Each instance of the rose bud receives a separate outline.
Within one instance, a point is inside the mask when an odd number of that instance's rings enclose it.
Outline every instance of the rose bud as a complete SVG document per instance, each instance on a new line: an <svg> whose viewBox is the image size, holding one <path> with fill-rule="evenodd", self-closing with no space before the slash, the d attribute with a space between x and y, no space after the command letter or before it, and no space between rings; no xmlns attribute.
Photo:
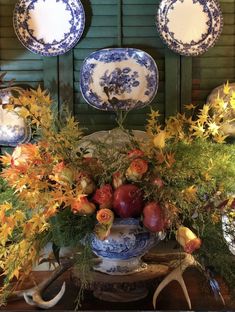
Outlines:
<svg viewBox="0 0 235 312"><path fill-rule="evenodd" d="M106 224L106 225L114 223L113 222L114 218L114 214L112 210L106 208L102 208L104 209L101 209L97 212L96 217L97 221L101 224Z"/></svg>
<svg viewBox="0 0 235 312"><path fill-rule="evenodd" d="M141 179L143 175L147 172L148 168L148 164L146 160L139 158L137 158L133 160L127 170L126 173L127 178L132 181L137 181Z"/></svg>
<svg viewBox="0 0 235 312"><path fill-rule="evenodd" d="M128 158L133 158L131 159L136 158L142 157L144 156L144 152L138 149L134 149L128 152Z"/></svg>
<svg viewBox="0 0 235 312"><path fill-rule="evenodd" d="M86 195L79 195L78 197L73 199L71 203L71 209L73 213L81 215L89 215L94 213L96 209L96 207L94 203L88 201Z"/></svg>
<svg viewBox="0 0 235 312"><path fill-rule="evenodd" d="M162 179L159 177L155 177L152 182L152 183L158 187L160 189L162 189L164 187L164 183Z"/></svg>
<svg viewBox="0 0 235 312"><path fill-rule="evenodd" d="M201 245L201 239L196 236L189 228L182 226L180 227L179 227L176 233L176 239L181 246L183 247L184 251L191 254L194 250L199 249Z"/></svg>
<svg viewBox="0 0 235 312"><path fill-rule="evenodd" d="M62 185L71 184L73 183L74 175L72 169L71 169L65 165L66 164L62 161L54 166L52 171L53 173L53 175L50 175L50 179L55 181Z"/></svg>
<svg viewBox="0 0 235 312"><path fill-rule="evenodd" d="M100 208L110 208L112 205L113 196L113 192L112 188L110 184L107 184L97 189L93 197L94 202L100 205Z"/></svg>
<svg viewBox="0 0 235 312"><path fill-rule="evenodd" d="M123 185L124 181L124 179L123 175L119 172L115 172L113 175L112 183L114 188L116 189L120 186Z"/></svg>
<svg viewBox="0 0 235 312"><path fill-rule="evenodd" d="M83 194L90 194L94 192L95 190L95 185L93 181L90 176L86 173L82 172L77 172L75 175L75 181L77 184L77 189L81 190Z"/></svg>
<svg viewBox="0 0 235 312"><path fill-rule="evenodd" d="M110 230L112 226L112 222L111 224L99 224L101 223L97 224L96 225L94 229L94 232L97 237L101 240L105 240L108 236L110 234Z"/></svg>

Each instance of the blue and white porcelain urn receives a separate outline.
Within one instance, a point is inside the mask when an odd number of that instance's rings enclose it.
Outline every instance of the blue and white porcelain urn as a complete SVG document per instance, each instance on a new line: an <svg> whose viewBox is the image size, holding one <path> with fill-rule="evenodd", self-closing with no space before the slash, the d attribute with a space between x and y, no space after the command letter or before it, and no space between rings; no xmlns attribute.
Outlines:
<svg viewBox="0 0 235 312"><path fill-rule="evenodd" d="M141 257L157 242L164 238L162 233L156 234L150 232L140 224L140 219L130 218L122 219L116 218L113 224L109 235L105 240L101 240L94 235L92 237L91 243L93 252L100 258L101 262L93 268L96 270L107 274L116 275L125 275L139 272L147 268L147 264L142 262Z"/></svg>

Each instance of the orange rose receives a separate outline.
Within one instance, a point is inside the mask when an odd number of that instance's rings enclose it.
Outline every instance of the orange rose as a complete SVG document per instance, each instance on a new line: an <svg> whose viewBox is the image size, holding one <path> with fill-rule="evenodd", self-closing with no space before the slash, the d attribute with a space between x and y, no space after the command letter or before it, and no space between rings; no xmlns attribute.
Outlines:
<svg viewBox="0 0 235 312"><path fill-rule="evenodd" d="M93 197L93 199L96 203L100 205L100 208L108 208L112 206L113 195L113 191L111 185L109 184L107 184L101 187L102 188L97 189Z"/></svg>
<svg viewBox="0 0 235 312"><path fill-rule="evenodd" d="M78 197L72 200L71 205L71 209L73 213L77 213L81 215L89 215L94 213L96 209L95 205L91 202L89 202L86 196L87 195L79 195Z"/></svg>
<svg viewBox="0 0 235 312"><path fill-rule="evenodd" d="M190 254L195 250L200 248L201 244L201 239L196 236L189 228L182 226L180 227L179 227L176 233L176 239L183 248L185 252L190 253Z"/></svg>
<svg viewBox="0 0 235 312"><path fill-rule="evenodd" d="M97 221L101 224L109 224L113 223L114 217L114 213L110 209L104 208L102 209L101 209L97 212L96 217Z"/></svg>
<svg viewBox="0 0 235 312"><path fill-rule="evenodd" d="M145 174L147 172L148 168L148 164L146 160L139 158L137 158L133 160L127 170L126 173L127 178L134 181L141 179L144 173Z"/></svg>
<svg viewBox="0 0 235 312"><path fill-rule="evenodd" d="M134 149L128 152L128 158L136 158L144 156L144 152L138 149Z"/></svg>

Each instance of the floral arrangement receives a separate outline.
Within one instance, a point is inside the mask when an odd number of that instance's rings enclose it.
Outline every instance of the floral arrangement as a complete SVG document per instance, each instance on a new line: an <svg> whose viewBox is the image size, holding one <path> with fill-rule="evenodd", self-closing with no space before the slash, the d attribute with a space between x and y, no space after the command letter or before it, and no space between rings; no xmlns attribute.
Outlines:
<svg viewBox="0 0 235 312"><path fill-rule="evenodd" d="M0 206L0 266L4 276L4 284L1 289L1 294L6 294L13 279L21 280L31 272L32 268L40 259L40 251L48 241L53 242L54 251L63 246L79 246L82 252L76 262L86 264L91 254L89 247L89 234L94 233L101 239L105 239L109 234L114 218L141 218L143 225L152 232L166 231L170 236L174 235L185 251L191 253L197 248L205 260L208 255L208 244L204 241L204 237L209 241L215 239L215 231L222 239L221 216L226 213L231 219L235 217L234 206L235 182L235 144L225 144L226 136L223 125L234 120L228 120L228 112L235 111L235 94L232 94L227 102L218 97L215 102L206 104L200 109L192 104L186 106L187 113L168 118L164 126L159 123L159 112L152 110L149 115L144 139L138 138L133 132L122 128L118 130L127 138L120 148L112 135L107 141L86 139L77 121L69 115L63 115L59 121L52 112L51 107L52 101L48 93L39 88L35 90L18 90L18 97L12 97L11 102L5 109L18 108L18 113L27 120L32 129L34 139L31 143L18 145L11 154L1 155L2 170L1 176L7 183L4 187L12 190L12 201L4 199ZM229 95L229 84L225 84L224 93ZM222 245L226 246L224 240L220 239ZM224 271L231 277L229 269ZM86 239L88 244L80 243ZM209 254L213 256L214 249Z"/></svg>

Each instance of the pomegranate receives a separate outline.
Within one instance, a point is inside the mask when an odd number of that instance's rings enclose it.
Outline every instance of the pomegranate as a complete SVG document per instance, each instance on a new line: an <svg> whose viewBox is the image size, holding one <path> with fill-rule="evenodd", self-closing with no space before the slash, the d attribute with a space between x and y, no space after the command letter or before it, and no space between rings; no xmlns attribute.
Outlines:
<svg viewBox="0 0 235 312"><path fill-rule="evenodd" d="M150 203L146 204L143 210L143 223L146 228L153 232L157 232L161 231L166 227L166 223L167 223L165 219L164 214L161 207L159 203L155 202L148 202Z"/></svg>
<svg viewBox="0 0 235 312"><path fill-rule="evenodd" d="M142 191L135 185L131 184L123 184L116 189L114 193L113 205L113 209L114 211L119 217L124 218L135 217L139 217L142 212L144 204Z"/></svg>

